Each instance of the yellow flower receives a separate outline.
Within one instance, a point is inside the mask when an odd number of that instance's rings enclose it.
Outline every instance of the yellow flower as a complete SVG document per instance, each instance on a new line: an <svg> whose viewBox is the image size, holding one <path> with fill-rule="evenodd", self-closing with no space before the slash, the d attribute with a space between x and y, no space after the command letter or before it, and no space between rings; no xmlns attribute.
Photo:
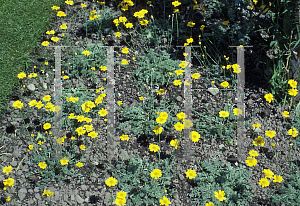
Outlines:
<svg viewBox="0 0 300 206"><path fill-rule="evenodd" d="M160 177L161 177L162 173L161 174L161 170L157 169L154 169L151 173L151 177L156 179Z"/></svg>
<svg viewBox="0 0 300 206"><path fill-rule="evenodd" d="M45 169L47 165L45 162L40 162L38 166L43 169Z"/></svg>
<svg viewBox="0 0 300 206"><path fill-rule="evenodd" d="M123 141L127 140L128 142L129 138L128 135L124 135L120 136L120 139Z"/></svg>
<svg viewBox="0 0 300 206"><path fill-rule="evenodd" d="M291 128L293 129L288 130L288 134L294 137L294 138L298 136L298 130L297 132L296 128Z"/></svg>
<svg viewBox="0 0 300 206"><path fill-rule="evenodd" d="M196 24L192 22L188 22L187 26L192 27Z"/></svg>
<svg viewBox="0 0 300 206"><path fill-rule="evenodd" d="M52 196L54 193L52 192L49 191L51 190L44 190L44 193L42 195Z"/></svg>
<svg viewBox="0 0 300 206"><path fill-rule="evenodd" d="M86 50L85 50L81 53L88 56L88 54L89 56L91 52L90 52Z"/></svg>
<svg viewBox="0 0 300 206"><path fill-rule="evenodd" d="M23 72L22 72L18 74L18 78L21 79L25 78L26 76L27 75Z"/></svg>
<svg viewBox="0 0 300 206"><path fill-rule="evenodd" d="M239 65L235 64L232 65L233 71L233 73L240 73L241 71L241 67Z"/></svg>
<svg viewBox="0 0 300 206"><path fill-rule="evenodd" d="M147 25L149 21L147 20L143 20L139 22L141 23L139 24L143 25Z"/></svg>
<svg viewBox="0 0 300 206"><path fill-rule="evenodd" d="M219 114L219 116L224 118L229 116L229 113L226 111L220 111Z"/></svg>
<svg viewBox="0 0 300 206"><path fill-rule="evenodd" d="M162 200L161 198L160 201L160 205L165 205L167 206L172 203L168 200L168 197L167 199L164 195Z"/></svg>
<svg viewBox="0 0 300 206"><path fill-rule="evenodd" d="M233 109L234 116L235 114L237 116L242 115L242 110L238 108L237 108Z"/></svg>
<svg viewBox="0 0 300 206"><path fill-rule="evenodd" d="M228 199L223 196L225 196L225 192L220 190L217 192L213 192L215 193L214 197L215 197L220 201L222 201Z"/></svg>
<svg viewBox="0 0 300 206"><path fill-rule="evenodd" d="M67 26L64 24L63 24L59 27L62 29L67 29Z"/></svg>
<svg viewBox="0 0 300 206"><path fill-rule="evenodd" d="M174 80L173 83L175 86L178 86L182 84L183 83L179 80Z"/></svg>
<svg viewBox="0 0 300 206"><path fill-rule="evenodd" d="M298 94L298 90L296 89L289 89L288 92L288 94L292 96L296 96Z"/></svg>
<svg viewBox="0 0 300 206"><path fill-rule="evenodd" d="M132 28L133 26L133 24L131 23L126 23L125 26L127 28Z"/></svg>
<svg viewBox="0 0 300 206"><path fill-rule="evenodd" d="M122 48L122 53L123 53L127 54L129 51L129 49L127 48Z"/></svg>
<svg viewBox="0 0 300 206"><path fill-rule="evenodd" d="M274 175L273 180L273 182L279 182L279 183L283 180L281 176L279 174L278 176Z"/></svg>
<svg viewBox="0 0 300 206"><path fill-rule="evenodd" d="M272 139L276 134L276 132L274 131L265 131L265 135L271 138Z"/></svg>
<svg viewBox="0 0 300 206"><path fill-rule="evenodd" d="M196 177L197 175L195 170L188 169L187 173L186 171L185 174L186 172L186 177L189 177L187 178L192 179Z"/></svg>
<svg viewBox="0 0 300 206"><path fill-rule="evenodd" d="M61 165L67 165L69 161L68 159L64 157L64 159L63 157L60 161Z"/></svg>
<svg viewBox="0 0 300 206"><path fill-rule="evenodd" d="M184 70L176 70L175 72L177 76L179 75L183 75Z"/></svg>
<svg viewBox="0 0 300 206"><path fill-rule="evenodd" d="M257 123L252 125L252 126L256 128L259 128L261 125Z"/></svg>
<svg viewBox="0 0 300 206"><path fill-rule="evenodd" d="M198 79L201 75L198 73L194 73L191 77L194 79Z"/></svg>
<svg viewBox="0 0 300 206"><path fill-rule="evenodd" d="M255 158L251 157L247 157L246 164L247 162L247 165L251 167L256 165L257 164L257 160Z"/></svg>
<svg viewBox="0 0 300 206"><path fill-rule="evenodd" d="M23 103L21 101L17 100L18 101L14 102L12 106L15 108L21 109L23 107Z"/></svg>
<svg viewBox="0 0 300 206"><path fill-rule="evenodd" d="M192 131L189 136L190 139L194 142L198 142L201 137L201 136L198 132L194 131Z"/></svg>
<svg viewBox="0 0 300 206"><path fill-rule="evenodd" d="M270 183L269 182L267 178L263 178L259 180L259 184L263 187L265 187L269 186Z"/></svg>
<svg viewBox="0 0 300 206"><path fill-rule="evenodd" d="M123 65L127 65L128 63L128 61L124 59L123 59L121 63Z"/></svg>
<svg viewBox="0 0 300 206"><path fill-rule="evenodd" d="M249 151L250 156L256 157L257 155L258 157L258 152L253 150Z"/></svg>
<svg viewBox="0 0 300 206"><path fill-rule="evenodd" d="M179 142L176 138L175 140L171 140L170 143L170 145L175 147L175 149L177 149L179 144Z"/></svg>
<svg viewBox="0 0 300 206"><path fill-rule="evenodd" d="M110 177L110 178L105 181L107 182L105 182L107 186L112 187L110 186L115 186L117 183L118 182L117 179L116 179L112 177Z"/></svg>
<svg viewBox="0 0 300 206"><path fill-rule="evenodd" d="M57 16L62 17L62 16L66 16L66 14L62 11L58 11Z"/></svg>
<svg viewBox="0 0 300 206"><path fill-rule="evenodd" d="M116 26L118 26L120 22L119 19L114 19L113 22L114 22Z"/></svg>
<svg viewBox="0 0 300 206"><path fill-rule="evenodd" d="M272 94L270 93L268 94L267 94L264 96L267 102L268 101L270 103L272 103L270 102L274 100L274 99Z"/></svg>
<svg viewBox="0 0 300 206"><path fill-rule="evenodd" d="M222 24L227 25L231 22L228 21L224 21L223 23L222 21Z"/></svg>
<svg viewBox="0 0 300 206"><path fill-rule="evenodd" d="M193 38L189 38L188 40L187 38L187 43L192 43L193 42Z"/></svg>
<svg viewBox="0 0 300 206"><path fill-rule="evenodd" d="M273 178L274 173L269 169L267 170L265 169L261 172L265 174L266 178L274 179Z"/></svg>
<svg viewBox="0 0 300 206"><path fill-rule="evenodd" d="M82 164L84 163L79 162L75 165L79 167L85 166Z"/></svg>
<svg viewBox="0 0 300 206"><path fill-rule="evenodd" d="M121 23L125 23L127 20L127 18L125 17L119 17L119 22Z"/></svg>
<svg viewBox="0 0 300 206"><path fill-rule="evenodd" d="M3 173L9 174L13 169L11 166L7 166L9 167L5 166L3 169Z"/></svg>
<svg viewBox="0 0 300 206"><path fill-rule="evenodd" d="M83 150L85 150L85 146L84 145L80 145L80 149Z"/></svg>
<svg viewBox="0 0 300 206"><path fill-rule="evenodd" d="M295 89L297 86L297 82L291 79L291 80L288 81L288 83L291 87Z"/></svg>
<svg viewBox="0 0 300 206"><path fill-rule="evenodd" d="M151 144L149 147L149 149L152 153L152 151L156 152L161 149L159 147L158 145Z"/></svg>
<svg viewBox="0 0 300 206"><path fill-rule="evenodd" d="M253 143L255 146L260 145L263 147L264 143L265 145L264 138L259 136L256 138L255 137L256 141L253 141Z"/></svg>
<svg viewBox="0 0 300 206"><path fill-rule="evenodd" d="M225 88L227 88L228 87L229 89L229 83L226 81L225 81L220 84L220 85Z"/></svg>
<svg viewBox="0 0 300 206"><path fill-rule="evenodd" d="M181 3L177 1L173 1L175 2L172 2L172 5L175 7L179 6L180 4L181 6Z"/></svg>
<svg viewBox="0 0 300 206"><path fill-rule="evenodd" d="M185 61L180 61L182 62L178 65L182 68L185 68L189 63Z"/></svg>

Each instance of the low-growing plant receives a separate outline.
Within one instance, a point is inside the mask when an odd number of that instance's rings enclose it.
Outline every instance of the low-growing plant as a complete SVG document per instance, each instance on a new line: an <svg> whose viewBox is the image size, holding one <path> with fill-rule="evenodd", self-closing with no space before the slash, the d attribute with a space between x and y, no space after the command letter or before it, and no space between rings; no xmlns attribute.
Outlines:
<svg viewBox="0 0 300 206"><path fill-rule="evenodd" d="M99 67L102 66L106 66L107 64L107 60L106 48L102 47L98 47L97 43L92 45L93 46L87 46L86 49L78 48L72 48L72 50L71 54L68 53L65 57L62 62L62 70L68 71L68 79L77 78L81 77L83 79L88 77L93 79L93 82L95 82L95 71L100 71ZM85 51L89 51L88 53L84 53Z"/></svg>
<svg viewBox="0 0 300 206"><path fill-rule="evenodd" d="M70 142L70 145L67 150L66 147L62 147L62 154L63 160L56 160L55 155L53 151L54 146L53 146L55 139L48 134L46 138L42 134L38 134L38 140L42 143L41 139L46 140L51 140L48 145L40 144L39 149L35 148L30 149L30 146L29 146L31 158L27 163L29 166L35 168L34 170L26 174L26 178L32 175L36 175L41 177L42 182L41 184L37 183L40 189L44 189L48 182L54 180L60 183L60 188L62 185L62 180L66 180L66 175L74 177L79 177L84 183L84 179L81 179L82 175L80 174L77 166L78 162L84 162L84 151L81 153L76 153L75 145L74 142ZM65 141L61 139L62 143Z"/></svg>
<svg viewBox="0 0 300 206"><path fill-rule="evenodd" d="M124 130L129 127L130 128L128 132L131 134L151 135L155 135L153 131L153 127L157 126L156 119L159 115L155 114L158 112L166 112L169 114L175 113L175 114L179 113L179 107L172 101L166 109L166 102L160 102L160 104L153 102L157 102L153 96L149 96L149 98L145 99L143 103L139 103L135 106L128 106L123 109L122 116L120 120L121 124L117 126L117 129ZM163 134L166 134L166 131L171 130L176 122L178 121L176 117L169 117L164 127ZM170 112L170 108L172 108L172 112Z"/></svg>
<svg viewBox="0 0 300 206"><path fill-rule="evenodd" d="M137 58L139 58L139 61L135 65L139 68L133 73L139 83L146 83L148 86L151 82L152 85L159 85L163 87L167 85L169 81L175 77L182 80L182 75L170 77L169 73L173 73L176 69L177 70L183 69L179 67L181 61L179 60L174 60L170 59L170 54L163 50L158 50L158 51L151 48L147 51L146 55L145 53L141 55L137 55Z"/></svg>
<svg viewBox="0 0 300 206"><path fill-rule="evenodd" d="M131 201L129 205L146 205L159 204L159 199L162 199L164 195L170 197L177 192L171 187L171 179L175 177L179 172L174 168L170 164L170 159L161 160L158 162L151 162L150 164L148 159L141 159L139 156L138 158L134 156L127 164L121 163L116 165L116 170L112 175L118 180L119 188L127 193ZM156 178L152 177L152 172L157 169L161 171L162 175Z"/></svg>
<svg viewBox="0 0 300 206"><path fill-rule="evenodd" d="M300 191L300 178L299 167L293 162L291 162L292 164L293 171L299 171L294 174L288 175L288 177L285 183L279 188L279 192L274 194L268 194L269 197L272 198L272 204L277 203L279 203L289 205L299 205L300 203L300 195L299 197Z"/></svg>
<svg viewBox="0 0 300 206"><path fill-rule="evenodd" d="M229 162L225 163L224 161L220 163L214 158L212 161L205 160L201 165L202 169L203 167L202 172L198 172L197 175L193 180L196 185L193 189L189 196L194 198L194 205L203 205L209 202L213 202L214 205L224 205L218 199L214 197L216 191L221 190L225 192L226 196L224 202L227 205L233 206L234 205L251 205L253 195L250 191L253 189L253 185L249 185L247 181L250 177L251 171L247 170L245 166L242 165L238 167L233 168Z"/></svg>

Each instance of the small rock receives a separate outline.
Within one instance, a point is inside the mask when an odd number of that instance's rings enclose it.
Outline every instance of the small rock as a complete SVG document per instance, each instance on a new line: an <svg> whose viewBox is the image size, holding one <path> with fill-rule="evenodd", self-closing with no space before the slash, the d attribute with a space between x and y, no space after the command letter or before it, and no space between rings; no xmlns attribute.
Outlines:
<svg viewBox="0 0 300 206"><path fill-rule="evenodd" d="M85 185L81 185L82 190L87 190L87 186Z"/></svg>
<svg viewBox="0 0 300 206"><path fill-rule="evenodd" d="M177 101L181 102L182 101L182 97L181 96L177 96L176 99Z"/></svg>
<svg viewBox="0 0 300 206"><path fill-rule="evenodd" d="M82 204L84 202L84 198L83 200L77 193L75 197L75 198L78 203Z"/></svg>
<svg viewBox="0 0 300 206"><path fill-rule="evenodd" d="M13 157L18 158L20 156L20 152L19 148L17 148L13 151L12 155Z"/></svg>
<svg viewBox="0 0 300 206"><path fill-rule="evenodd" d="M14 167L17 166L17 161L14 161L10 164Z"/></svg>
<svg viewBox="0 0 300 206"><path fill-rule="evenodd" d="M209 89L208 87L208 92L215 96L216 95L219 93L219 89L215 87L210 87Z"/></svg>
<svg viewBox="0 0 300 206"><path fill-rule="evenodd" d="M35 86L33 84L29 84L28 86L27 84L27 88L32 91L35 91Z"/></svg>
<svg viewBox="0 0 300 206"><path fill-rule="evenodd" d="M18 196L20 200L23 200L25 197L27 192L26 188L21 188L18 192Z"/></svg>

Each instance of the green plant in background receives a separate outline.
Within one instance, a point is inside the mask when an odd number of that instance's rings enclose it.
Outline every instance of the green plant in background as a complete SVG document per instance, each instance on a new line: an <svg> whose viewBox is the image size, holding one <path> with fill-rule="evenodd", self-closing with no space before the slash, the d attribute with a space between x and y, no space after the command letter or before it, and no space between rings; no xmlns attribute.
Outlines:
<svg viewBox="0 0 300 206"><path fill-rule="evenodd" d="M248 180L251 174L251 171L247 170L245 166L233 168L229 162L225 163L225 161L219 163L215 158L210 161L206 160L201 164L202 172L198 172L196 177L192 180L197 186L193 188L193 189L189 196L194 198L193 205L203 205L209 202L213 202L213 205L251 205L252 198L254 197L250 191L254 187L251 185L249 185ZM214 198L215 193L213 192L221 190L225 192L225 197L226 199L221 202L215 197Z"/></svg>
<svg viewBox="0 0 300 206"><path fill-rule="evenodd" d="M78 27L84 29L88 33L95 33L97 32L101 38L108 35L113 35L114 31L113 28L114 24L113 21L114 19L119 17L122 13L120 10L116 12L112 9L114 8L107 7L103 7L105 8L98 11L97 15L101 15L99 17L94 19L95 20L86 20L88 21L84 24L82 24Z"/></svg>
<svg viewBox="0 0 300 206"><path fill-rule="evenodd" d="M96 81L93 74L96 73L92 70L99 71L99 66L106 66L107 64L106 56L107 56L106 52L106 48L102 47L98 47L95 43L91 46L87 46L86 49L76 48L72 49L72 54L67 53L65 57L66 61L62 61L62 70L68 71L68 77L71 78L76 78L81 77L82 79L87 77L91 78L95 83ZM89 53L85 53L85 51L89 51Z"/></svg>
<svg viewBox="0 0 300 206"><path fill-rule="evenodd" d="M159 203L159 199L163 199L163 196L171 197L177 192L171 188L171 179L175 177L179 172L169 164L169 159L161 160L158 162L153 163L152 161L150 164L148 159L141 159L139 156L138 158L134 156L127 164L121 163L116 165L116 171L113 172L113 176L118 180L119 188L127 193L131 201L129 205L150 205Z"/></svg>
<svg viewBox="0 0 300 206"><path fill-rule="evenodd" d="M289 175L285 183L284 182L284 187L282 184L281 186L278 193L272 195L268 194L269 197L272 197L272 204L277 203L279 203L289 205L299 205L300 203L299 193L300 191L300 176L299 171L294 174ZM292 166L294 171L296 171L299 169L297 165L293 162L292 161Z"/></svg>
<svg viewBox="0 0 300 206"><path fill-rule="evenodd" d="M105 103L101 102L103 98L100 93L96 99L96 95L91 91L78 91L80 90L73 92L69 92L63 91L62 94L63 103L62 108L62 117L63 127L68 128L72 125L77 127L81 124L75 119L72 123L69 117L69 116L72 112L75 116L78 115L78 116L82 115L86 117L92 117L99 116L98 112ZM90 108L92 108L93 109L85 113L83 106L87 104L85 103L88 102L92 103ZM94 102L95 100L96 104L91 102Z"/></svg>
<svg viewBox="0 0 300 206"><path fill-rule="evenodd" d="M81 154L76 152L75 146L76 145L72 144L68 151L65 147L62 147L62 153L63 159L59 161L55 160L55 155L53 152L52 147L48 148L44 145L40 145L40 150L32 150L31 159L26 163L30 166L36 168L35 170L30 172L25 175L27 179L30 175L39 175L42 179L42 183L37 185L43 190L46 184L54 179L60 183L60 187L62 186L61 181L66 179L65 175L75 177L79 177L83 176L79 173L79 169L73 169L79 166L78 162L80 163L84 162L84 152ZM58 139L63 144L63 137ZM30 151L33 147L33 145L29 145ZM53 140L53 138L48 136L47 139ZM38 142L41 144L44 142L40 141ZM53 141L51 141L51 145L53 145ZM38 169L36 166L39 165ZM84 179L81 180L84 182Z"/></svg>
<svg viewBox="0 0 300 206"><path fill-rule="evenodd" d="M120 120L121 123L115 128L119 129L124 130L130 129L127 131L131 134L150 135L154 135L153 127L157 126L156 119L158 117L157 112L166 112L169 114L175 113L179 113L179 107L173 102L169 104L166 109L166 102L160 102L160 104L156 103L153 104L153 102L157 102L153 96L148 97L143 103L139 103L137 106L128 106L123 109L122 116ZM164 126L164 133L169 130L173 128L174 124L178 121L176 117L169 118ZM171 113L169 108L173 108Z"/></svg>
<svg viewBox="0 0 300 206"><path fill-rule="evenodd" d="M137 55L140 61L136 63L136 64L138 68L134 73L135 77L139 80L137 81L141 83L146 83L148 86L150 83L155 86L159 85L163 87L167 85L170 79L170 72L174 72L174 70L181 69L177 66L180 64L180 60L173 61L175 60L170 59L170 54L163 50L158 51L151 48L147 51L147 54L139 55ZM180 75L176 77L181 79L184 79Z"/></svg>

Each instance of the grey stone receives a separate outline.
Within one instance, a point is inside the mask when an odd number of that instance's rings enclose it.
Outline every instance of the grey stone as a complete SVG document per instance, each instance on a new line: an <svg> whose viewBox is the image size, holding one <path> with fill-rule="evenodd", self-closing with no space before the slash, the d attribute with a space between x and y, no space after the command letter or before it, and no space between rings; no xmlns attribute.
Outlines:
<svg viewBox="0 0 300 206"><path fill-rule="evenodd" d="M17 148L13 151L12 156L16 158L20 157L20 150L21 149Z"/></svg>
<svg viewBox="0 0 300 206"><path fill-rule="evenodd" d="M26 188L21 188L18 192L18 196L20 200L23 200L25 197L27 192Z"/></svg>
<svg viewBox="0 0 300 206"><path fill-rule="evenodd" d="M182 97L181 96L177 96L176 99L177 101L181 102L182 101Z"/></svg>
<svg viewBox="0 0 300 206"><path fill-rule="evenodd" d="M207 89L209 93L210 93L215 96L216 95L219 93L219 89L216 87L211 87Z"/></svg>
<svg viewBox="0 0 300 206"><path fill-rule="evenodd" d="M87 190L87 186L85 185L81 185L81 189L83 190Z"/></svg>
<svg viewBox="0 0 300 206"><path fill-rule="evenodd" d="M34 190L34 192L38 193L39 191L39 187L35 187Z"/></svg>
<svg viewBox="0 0 300 206"><path fill-rule="evenodd" d="M81 204L84 202L84 198L83 200L77 193L75 196L76 201Z"/></svg>
<svg viewBox="0 0 300 206"><path fill-rule="evenodd" d="M32 91L35 91L35 87L34 84L30 84L26 86L28 87L27 88Z"/></svg>
<svg viewBox="0 0 300 206"><path fill-rule="evenodd" d="M17 166L17 161L14 161L10 164L14 167Z"/></svg>

